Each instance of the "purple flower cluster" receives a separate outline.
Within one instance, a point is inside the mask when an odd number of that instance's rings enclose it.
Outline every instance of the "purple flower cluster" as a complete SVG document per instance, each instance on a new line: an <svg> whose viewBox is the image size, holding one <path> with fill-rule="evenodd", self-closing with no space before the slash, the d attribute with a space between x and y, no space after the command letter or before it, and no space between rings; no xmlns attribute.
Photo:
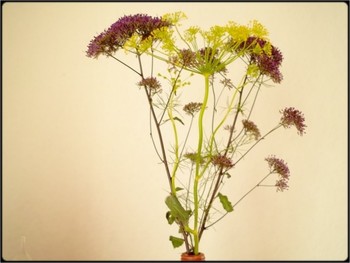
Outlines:
<svg viewBox="0 0 350 263"><path fill-rule="evenodd" d="M271 156L265 159L268 163L269 166L272 173L277 173L279 176L280 177L276 182L275 186L277 187L277 191L282 191L288 189L288 181L290 176L290 172L288 167L286 163L281 159L279 159L274 156Z"/></svg>
<svg viewBox="0 0 350 263"><path fill-rule="evenodd" d="M290 128L291 126L295 126L298 131L298 134L302 136L305 132L305 128L307 127L304 122L305 120L304 116L302 112L298 110L293 107L288 107L290 108L284 108L286 109L279 111L283 114L282 115L280 122L284 128Z"/></svg>
<svg viewBox="0 0 350 263"><path fill-rule="evenodd" d="M212 158L212 163L216 166L220 167L221 168L229 169L233 167L235 165L232 162L232 160L224 155L217 155Z"/></svg>
<svg viewBox="0 0 350 263"><path fill-rule="evenodd" d="M143 14L138 14L134 15L125 16L121 18L109 27L109 29L103 32L90 41L87 52L86 53L88 57L97 58L101 54L109 55L115 52L124 45L127 40L135 33L141 37L141 40L148 38L154 30L159 29L163 27L168 27L172 25L168 22L161 19L162 18L148 16Z"/></svg>
<svg viewBox="0 0 350 263"><path fill-rule="evenodd" d="M179 51L177 56L173 56L170 60L172 64L177 65L181 65L182 67L195 69L200 71L209 65L211 66L215 66L214 72L224 72L226 69L223 64L219 61L217 57L219 50L214 50L209 47L205 47L195 52L189 49L183 49Z"/></svg>
<svg viewBox="0 0 350 263"><path fill-rule="evenodd" d="M289 182L283 179L279 179L278 181L277 179L275 186L277 187L277 191L279 191L283 192L283 190L287 190L289 188L288 183Z"/></svg>
<svg viewBox="0 0 350 263"><path fill-rule="evenodd" d="M275 156L271 156L264 159L267 161L270 168L272 172L278 173L281 177L287 180L289 179L290 173L289 169L287 165L284 161L284 160L276 158Z"/></svg>
<svg viewBox="0 0 350 263"><path fill-rule="evenodd" d="M252 54L252 61L256 63L262 73L269 76L275 83L279 83L282 81L283 77L279 69L283 60L283 56L280 50L274 46L272 44L271 49L271 55L266 54L264 51L260 55ZM267 42L261 39L257 39L257 45L258 43L261 48L265 48L264 47Z"/></svg>
<svg viewBox="0 0 350 263"><path fill-rule="evenodd" d="M260 132L258 128L254 122L247 120L242 120L243 126L245 130L245 132L253 136L254 136L255 140L258 140L261 136Z"/></svg>
<svg viewBox="0 0 350 263"><path fill-rule="evenodd" d="M283 55L279 49L272 45L271 46L271 54L267 54L263 50L261 54L257 54L253 52L254 48L258 45L263 49L267 42L265 40L254 37L249 37L246 42L239 44L238 51L244 49L251 54L251 58L252 62L256 64L259 68L262 74L269 76L275 83L279 83L282 81L283 77L279 69L283 60Z"/></svg>
<svg viewBox="0 0 350 263"><path fill-rule="evenodd" d="M280 83L282 81L283 77L279 69L280 66L283 59L282 53L276 48L277 47L272 46L271 56L264 54L254 57L253 61L254 60L255 60L262 73L271 77L272 81L276 83Z"/></svg>
<svg viewBox="0 0 350 263"><path fill-rule="evenodd" d="M138 86L143 87L144 87L149 90L151 96L152 96L162 91L160 82L154 77L143 78L140 82L137 83Z"/></svg>

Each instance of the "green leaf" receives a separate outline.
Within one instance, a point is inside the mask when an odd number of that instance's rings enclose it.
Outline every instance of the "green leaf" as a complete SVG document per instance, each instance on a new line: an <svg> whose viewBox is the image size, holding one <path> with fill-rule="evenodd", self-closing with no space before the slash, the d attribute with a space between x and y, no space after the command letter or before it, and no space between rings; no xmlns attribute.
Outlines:
<svg viewBox="0 0 350 263"><path fill-rule="evenodd" d="M185 225L187 225L189 220L190 215L190 211L186 211L182 206L177 197L171 194L171 195L168 196L165 201L166 204L170 210L172 216L176 219L183 223Z"/></svg>
<svg viewBox="0 0 350 263"><path fill-rule="evenodd" d="M176 120L180 122L181 124L185 125L183 121L179 118L178 117L174 117L174 120Z"/></svg>
<svg viewBox="0 0 350 263"><path fill-rule="evenodd" d="M184 189L185 188L177 187L176 186L175 191L180 191Z"/></svg>
<svg viewBox="0 0 350 263"><path fill-rule="evenodd" d="M166 218L169 224L171 225L175 220L176 219L172 216L170 211L169 210L166 214Z"/></svg>
<svg viewBox="0 0 350 263"><path fill-rule="evenodd" d="M227 212L231 212L233 211L233 207L231 203L228 199L227 196L223 195L220 193L218 193L218 197L219 197L221 204L222 202L223 207Z"/></svg>
<svg viewBox="0 0 350 263"><path fill-rule="evenodd" d="M179 121L182 125L185 125L183 121L179 118L178 117L174 117L173 120ZM168 121L170 121L170 119L167 119L163 121L163 124L167 122Z"/></svg>
<svg viewBox="0 0 350 263"><path fill-rule="evenodd" d="M184 239L172 236L170 236L169 239L171 241L174 248L180 247L184 242Z"/></svg>

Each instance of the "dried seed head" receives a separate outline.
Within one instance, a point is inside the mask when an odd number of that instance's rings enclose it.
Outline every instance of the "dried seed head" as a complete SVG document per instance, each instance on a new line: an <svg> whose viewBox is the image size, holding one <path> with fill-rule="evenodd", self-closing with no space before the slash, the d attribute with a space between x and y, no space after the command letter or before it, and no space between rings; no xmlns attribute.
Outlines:
<svg viewBox="0 0 350 263"><path fill-rule="evenodd" d="M234 166L231 159L223 155L217 155L212 157L212 163L216 166L220 167L221 168L229 169L233 167Z"/></svg>
<svg viewBox="0 0 350 263"><path fill-rule="evenodd" d="M267 161L270 168L271 172L276 173L280 175L282 179L287 180L289 179L290 173L289 169L287 165L284 161L284 160L276 158L275 156L271 156L265 159Z"/></svg>
<svg viewBox="0 0 350 263"><path fill-rule="evenodd" d="M256 139L254 140L258 140L261 136L260 132L255 123L251 121L247 120L243 120L242 122L246 133L253 136Z"/></svg>
<svg viewBox="0 0 350 263"><path fill-rule="evenodd" d="M187 114L194 116L194 114L200 111L202 104L202 103L191 102L187 104L186 104L183 109Z"/></svg>
<svg viewBox="0 0 350 263"><path fill-rule="evenodd" d="M304 116L302 112L298 110L293 107L290 107L280 111L280 113L282 113L282 116L280 122L285 128L290 128L291 126L295 126L298 131L298 133L301 137L305 132L305 128L307 127L304 122L305 120Z"/></svg>
<svg viewBox="0 0 350 263"><path fill-rule="evenodd" d="M140 82L137 83L138 86L147 88L151 93L151 95L153 95L157 93L161 92L161 85L159 81L154 77L143 78Z"/></svg>

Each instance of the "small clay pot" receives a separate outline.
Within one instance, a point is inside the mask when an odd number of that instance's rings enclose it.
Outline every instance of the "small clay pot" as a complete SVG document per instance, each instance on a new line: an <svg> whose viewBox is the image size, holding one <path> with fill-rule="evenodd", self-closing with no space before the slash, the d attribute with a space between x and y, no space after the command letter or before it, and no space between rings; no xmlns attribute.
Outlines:
<svg viewBox="0 0 350 263"><path fill-rule="evenodd" d="M189 254L186 252L185 252L181 254L181 261L205 261L205 255L202 253L196 254L198 255L193 254Z"/></svg>

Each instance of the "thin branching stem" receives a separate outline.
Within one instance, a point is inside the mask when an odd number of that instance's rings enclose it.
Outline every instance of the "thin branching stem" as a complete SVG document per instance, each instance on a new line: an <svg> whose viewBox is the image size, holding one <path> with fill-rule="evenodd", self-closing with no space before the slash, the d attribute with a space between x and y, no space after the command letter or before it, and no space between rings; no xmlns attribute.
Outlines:
<svg viewBox="0 0 350 263"><path fill-rule="evenodd" d="M200 239L203 233L203 232L206 228L206 224L209 213L213 203L216 197L221 183L223 179L223 177L225 173L223 169L224 168L221 168L218 175L217 174L215 186L211 195L211 196L210 200L205 210L203 219L201 225L199 229L199 239ZM246 75L241 86L242 87L240 90L236 90L239 92L239 98L238 100L236 113L233 121L233 125L231 127L230 133L227 145L224 154L224 156L226 156L228 152L228 150L232 142L232 138L235 126L237 121L238 115L240 113L241 103L243 91L244 88L247 80L247 75Z"/></svg>
<svg viewBox="0 0 350 263"><path fill-rule="evenodd" d="M152 100L151 92L148 91L146 86L144 86L144 88L148 101L153 119L155 123L159 139L163 158L162 159L166 172L168 179L170 187L171 190L171 178L170 171L168 163L167 156L165 151L165 147L161 130L157 118L154 108ZM140 69L140 75L143 81L145 79L143 73L141 58L139 54L138 53L138 58Z"/></svg>
<svg viewBox="0 0 350 263"><path fill-rule="evenodd" d="M183 67L181 67L175 80L172 86L171 92L170 92L167 102L165 106L162 114L158 122L160 125L162 121L169 105L171 99L173 94L176 90L176 84L178 80L180 77L181 73L183 69Z"/></svg>
<svg viewBox="0 0 350 263"><path fill-rule="evenodd" d="M139 72L127 64L116 57L109 53L107 53L109 57L110 56L111 57L123 65L131 70L137 74L137 75L142 76L142 73Z"/></svg>
<svg viewBox="0 0 350 263"><path fill-rule="evenodd" d="M263 136L256 141L237 161L233 164L235 165L241 161L257 144L262 140L264 139L270 134L282 126L280 123L279 125L278 125L274 128L272 129Z"/></svg>
<svg viewBox="0 0 350 263"><path fill-rule="evenodd" d="M236 202L232 207L234 208L236 206L247 196L255 189L260 186L260 185L266 178L272 174L271 172L268 174L253 187L245 194L237 201Z"/></svg>

